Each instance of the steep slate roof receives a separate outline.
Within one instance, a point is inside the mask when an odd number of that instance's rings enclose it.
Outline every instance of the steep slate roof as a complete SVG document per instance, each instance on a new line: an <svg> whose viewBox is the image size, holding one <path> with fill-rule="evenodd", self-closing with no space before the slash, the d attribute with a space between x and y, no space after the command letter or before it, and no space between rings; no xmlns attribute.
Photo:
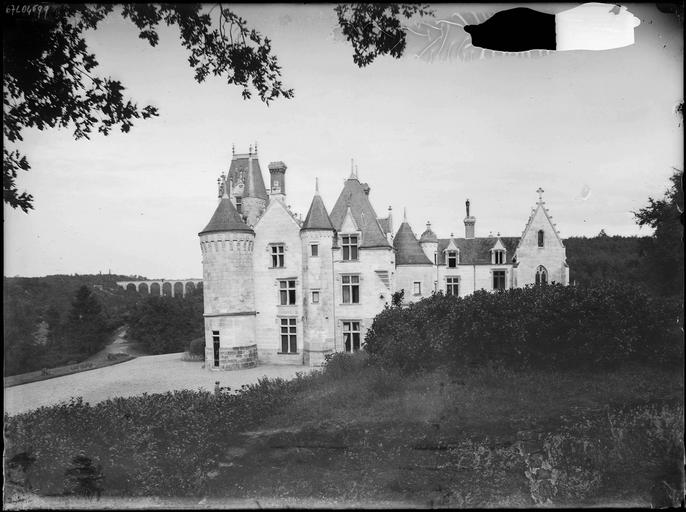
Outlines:
<svg viewBox="0 0 686 512"><path fill-rule="evenodd" d="M400 227L393 241L393 246L396 251L396 265L419 264L424 264L431 265L432 263L427 257L423 251L410 226L407 222L403 222Z"/></svg>
<svg viewBox="0 0 686 512"><path fill-rule="evenodd" d="M245 154L233 155L228 174L227 180L232 180L235 188L242 173L245 179L242 197L254 197L268 200L268 197L262 175L261 169L256 155L252 155L252 173L250 170L250 156Z"/></svg>
<svg viewBox="0 0 686 512"><path fill-rule="evenodd" d="M198 235L213 232L233 231L236 232L253 232L253 230L247 226L228 197L224 196L221 200L208 224Z"/></svg>
<svg viewBox="0 0 686 512"><path fill-rule="evenodd" d="M312 229L322 229L333 230L334 228L321 197L317 192L313 198L312 202L304 222L302 226L301 230Z"/></svg>
<svg viewBox="0 0 686 512"><path fill-rule="evenodd" d="M361 232L360 248L383 247L391 247L379 222L365 190L369 191L369 187L366 183L361 185L357 178L352 177L346 180L344 187L330 215L331 222L336 230L340 231L347 212L347 206L350 204L352 215Z"/></svg>
<svg viewBox="0 0 686 512"><path fill-rule="evenodd" d="M377 219L382 230L384 234L387 234L391 232L390 228L391 222L390 224L391 219L387 217L385 218L381 218Z"/></svg>
<svg viewBox="0 0 686 512"><path fill-rule="evenodd" d="M461 238L453 238L455 244L460 252L460 264L491 264L491 255L490 251L499 239L506 249L506 261L511 262L520 239L519 237L480 237L471 239ZM439 265L445 265L445 258L442 256L444 251L449 244L450 239L438 239L438 259Z"/></svg>

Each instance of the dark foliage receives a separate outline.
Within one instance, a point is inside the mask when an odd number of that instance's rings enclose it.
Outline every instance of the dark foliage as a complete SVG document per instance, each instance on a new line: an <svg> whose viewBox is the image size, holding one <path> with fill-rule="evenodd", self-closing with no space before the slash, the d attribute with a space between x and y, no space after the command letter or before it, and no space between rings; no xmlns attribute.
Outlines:
<svg viewBox="0 0 686 512"><path fill-rule="evenodd" d="M75 138L89 138L93 130L106 135L115 127L129 133L135 120L158 116L157 109L151 105L140 107L124 95L125 87L117 80L96 75L98 63L95 55L90 52L84 36L86 31L95 29L113 10L114 6L106 4L63 4L50 6L42 15L15 13L3 17L3 130L7 143L3 151L3 195L5 203L26 212L33 207L33 195L18 190L16 181L19 171L29 171L30 165L25 156L9 146L22 140L22 131L26 128L73 128ZM195 79L202 83L210 74L224 77L228 84L242 87L243 98L250 98L254 90L265 103L279 97L292 98L293 91L283 87L280 78L280 66L272 53L270 40L247 26L247 22L223 6L204 13L201 4L125 4L121 11L123 17L132 21L139 30L139 37L154 46L158 43L157 27L162 24L179 26L181 43L189 52L188 62L195 72Z"/></svg>
<svg viewBox="0 0 686 512"><path fill-rule="evenodd" d="M205 338L203 337L192 339L189 345L189 352L191 355L204 356L205 354Z"/></svg>
<svg viewBox="0 0 686 512"><path fill-rule="evenodd" d="M129 336L141 343L144 348L152 354L183 352L188 348L190 340L203 336L204 328L202 290L198 290L183 297L149 297L139 303L131 313Z"/></svg>
<svg viewBox="0 0 686 512"><path fill-rule="evenodd" d="M660 292L666 295L683 295L684 271L684 243L683 239L684 219L684 205L683 170L674 169L674 173L670 179L671 183L663 198L658 200L648 198L648 205L634 213L637 223L641 226L649 226L655 230L653 236L642 240L641 247L650 263L647 270L648 276Z"/></svg>
<svg viewBox="0 0 686 512"><path fill-rule="evenodd" d="M93 295L90 289L85 285L80 287L77 292L66 322L63 327L62 337L63 341L62 346L73 352L92 355L104 345L109 334L105 317L102 313L102 307L97 297Z"/></svg>
<svg viewBox="0 0 686 512"><path fill-rule="evenodd" d="M258 383L244 386L236 393L221 391L216 394L203 391L178 391L159 394L113 399L90 406L79 399L12 417L5 416L6 451L9 457L32 448L37 460L29 469L30 481L41 482L40 494L71 492L94 495L104 486L107 494L122 496L200 496L205 490L208 472L216 468L219 448L236 433L254 427L277 408L287 405L297 392L309 384L311 377L300 377L291 381L262 379ZM81 454L74 460L74 453Z"/></svg>
<svg viewBox="0 0 686 512"><path fill-rule="evenodd" d="M377 316L366 338L365 348L376 363L409 371L431 368L441 365L494 364L514 368L607 368L631 361L653 364L679 364L683 357L683 304L681 300L655 298L632 286L609 282L595 287L551 285L508 290L498 293L479 291L468 297L460 298L438 294L403 308L387 308Z"/></svg>
<svg viewBox="0 0 686 512"><path fill-rule="evenodd" d="M402 56L406 46L406 29L400 24L403 19L408 20L415 16L425 16L433 14L428 5L406 4L393 4L360 3L356 4L341 4L335 7L337 18L343 34L352 45L354 50L353 59L358 66L363 67L372 63L378 56L389 55L397 59Z"/></svg>
<svg viewBox="0 0 686 512"><path fill-rule="evenodd" d="M3 294L4 344L4 368L6 376L63 365L71 361L80 362L89 355L87 339L91 340L93 346L99 346L112 331L127 321L128 313L141 298L138 294L127 292L117 286L115 281L129 279L130 276L108 275L55 275L37 278L4 278ZM73 311L72 303L82 286L87 286L91 293L79 307L83 310L79 313ZM36 334L42 324L47 327L47 336L43 339ZM94 301L102 308L98 314L90 314L96 307ZM83 317L79 323L76 318L79 314Z"/></svg>
<svg viewBox="0 0 686 512"><path fill-rule="evenodd" d="M645 271L649 264L646 260L642 247L642 238L637 237L609 236L602 231L597 237L571 237L564 240L568 262L570 269L570 283L580 285L591 286L601 281L614 281L632 283L647 289L652 289L652 284Z"/></svg>

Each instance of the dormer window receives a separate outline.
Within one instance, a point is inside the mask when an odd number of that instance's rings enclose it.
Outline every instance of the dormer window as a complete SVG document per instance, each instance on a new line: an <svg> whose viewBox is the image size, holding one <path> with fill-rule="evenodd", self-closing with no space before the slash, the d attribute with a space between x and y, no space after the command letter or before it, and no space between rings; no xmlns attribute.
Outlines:
<svg viewBox="0 0 686 512"><path fill-rule="evenodd" d="M505 263L505 251L503 250L493 250L492 253L492 263L500 265Z"/></svg>
<svg viewBox="0 0 686 512"><path fill-rule="evenodd" d="M344 261L357 260L358 258L358 235L342 235L341 237L342 241L341 242L343 258Z"/></svg>
<svg viewBox="0 0 686 512"><path fill-rule="evenodd" d="M538 233L538 247L544 247L544 232L543 230L539 230Z"/></svg>
<svg viewBox="0 0 686 512"><path fill-rule="evenodd" d="M235 197L236 209L239 214L242 214L242 197L238 196Z"/></svg>
<svg viewBox="0 0 686 512"><path fill-rule="evenodd" d="M458 264L459 260L457 251L448 251L447 254L447 264L448 268L456 268Z"/></svg>

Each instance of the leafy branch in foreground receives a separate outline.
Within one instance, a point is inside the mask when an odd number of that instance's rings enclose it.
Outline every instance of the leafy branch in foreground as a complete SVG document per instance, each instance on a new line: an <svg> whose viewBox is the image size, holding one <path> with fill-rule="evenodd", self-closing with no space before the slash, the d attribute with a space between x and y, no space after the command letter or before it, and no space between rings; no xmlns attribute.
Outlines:
<svg viewBox="0 0 686 512"><path fill-rule="evenodd" d="M33 195L17 190L16 179L20 170L27 171L31 168L25 156L6 146L22 140L22 131L26 128L73 128L75 139L88 138L94 130L106 136L116 126L123 132L129 132L134 121L159 115L157 109L150 105L140 107L131 100L124 97L124 87L119 80L97 76L94 72L98 65L96 56L90 52L85 39L85 32L95 29L114 10L112 5L65 5L53 8L45 18L14 16L3 16L4 47L3 58L3 132L6 145L3 150L3 198L6 204L26 212L33 207ZM156 29L162 23L179 26L182 45L190 51L189 63L195 72L195 79L200 83L210 74L225 77L228 84L242 87L242 96L249 99L255 90L265 104L278 97L292 98L294 90L285 88L280 79L280 66L272 53L270 40L248 27L246 21L220 5L216 19L199 4L174 5L129 4L122 6L121 15L134 23L139 30L139 36L154 46L160 41Z"/></svg>
<svg viewBox="0 0 686 512"><path fill-rule="evenodd" d="M406 34L405 29L401 24L402 19L410 19L414 16L425 16L434 14L428 5L404 4L339 4L335 9L339 24L346 39L352 44L354 51L353 60L360 67L366 66L374 61L378 56L387 55L397 58L402 56L406 46Z"/></svg>

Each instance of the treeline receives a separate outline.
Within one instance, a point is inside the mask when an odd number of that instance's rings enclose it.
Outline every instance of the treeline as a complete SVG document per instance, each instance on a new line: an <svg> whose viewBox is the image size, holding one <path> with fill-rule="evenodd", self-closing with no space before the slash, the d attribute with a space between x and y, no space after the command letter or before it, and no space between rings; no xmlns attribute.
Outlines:
<svg viewBox="0 0 686 512"><path fill-rule="evenodd" d="M653 287L646 271L650 263L646 257L644 248L649 237L639 237L609 236L602 232L597 237L571 237L564 240L568 264L570 268L570 284L577 284L589 286L602 281L630 282L643 287Z"/></svg>
<svg viewBox="0 0 686 512"><path fill-rule="evenodd" d="M36 278L4 277L3 296L4 372L7 376L81 361L99 350L107 341L112 332L127 321L131 310L141 297L117 287L116 281L130 279L131 276L109 275L54 275Z"/></svg>
<svg viewBox="0 0 686 512"><path fill-rule="evenodd" d="M203 289L199 287L182 298L178 297L149 297L137 303L130 314L129 323L129 337L139 342L146 351L152 354L158 354L180 352L188 350L190 341L195 338L202 337L204 333L203 302Z"/></svg>
<svg viewBox="0 0 686 512"><path fill-rule="evenodd" d="M116 282L130 279L145 280L142 276L100 275L52 275L38 278L5 277L3 292L4 334L4 370L6 376L82 361L102 348L117 328L125 324L129 325L129 339L140 343L140 349L152 354L188 351L190 340L203 336L203 301L202 286L188 293L184 297L150 296L116 286Z"/></svg>

